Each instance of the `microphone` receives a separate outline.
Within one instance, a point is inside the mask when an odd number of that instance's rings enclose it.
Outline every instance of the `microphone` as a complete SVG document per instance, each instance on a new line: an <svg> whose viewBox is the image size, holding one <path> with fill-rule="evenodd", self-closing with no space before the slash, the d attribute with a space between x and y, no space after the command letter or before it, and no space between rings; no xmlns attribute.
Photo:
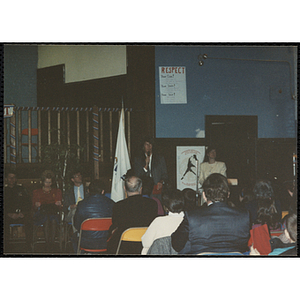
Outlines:
<svg viewBox="0 0 300 300"><path fill-rule="evenodd" d="M148 158L150 155L150 151L148 151L147 154Z"/></svg>
<svg viewBox="0 0 300 300"><path fill-rule="evenodd" d="M196 161L198 161L197 157L198 156L194 155L193 156Z"/></svg>

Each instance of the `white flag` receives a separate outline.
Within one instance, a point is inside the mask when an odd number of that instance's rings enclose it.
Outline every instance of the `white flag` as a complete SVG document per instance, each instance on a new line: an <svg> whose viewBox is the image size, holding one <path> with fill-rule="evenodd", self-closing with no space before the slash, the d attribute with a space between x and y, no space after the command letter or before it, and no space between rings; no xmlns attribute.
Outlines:
<svg viewBox="0 0 300 300"><path fill-rule="evenodd" d="M111 199L116 202L121 200L125 198L124 185L124 181L123 179L128 170L131 169L130 161L125 137L124 114L124 109L122 108L119 124L119 128L118 133L116 147L114 162L112 182L111 193Z"/></svg>

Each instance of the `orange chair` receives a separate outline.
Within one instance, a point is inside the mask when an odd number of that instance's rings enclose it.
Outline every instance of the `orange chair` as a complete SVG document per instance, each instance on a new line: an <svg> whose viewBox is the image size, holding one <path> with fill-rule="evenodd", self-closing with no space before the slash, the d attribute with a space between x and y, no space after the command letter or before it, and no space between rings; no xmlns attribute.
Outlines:
<svg viewBox="0 0 300 300"><path fill-rule="evenodd" d="M122 233L117 249L116 254L119 254L119 252L121 245L122 241L140 242L142 241L141 239L142 237L145 233L148 228L149 227L131 227L133 228L129 228Z"/></svg>
<svg viewBox="0 0 300 300"><path fill-rule="evenodd" d="M77 254L81 254L81 250L88 252L94 252L92 253L100 252L104 252L108 249L89 249L82 247L81 248L81 243L82 231L108 231L112 223L112 219L110 218L91 218L82 222L79 235L79 239L78 243Z"/></svg>

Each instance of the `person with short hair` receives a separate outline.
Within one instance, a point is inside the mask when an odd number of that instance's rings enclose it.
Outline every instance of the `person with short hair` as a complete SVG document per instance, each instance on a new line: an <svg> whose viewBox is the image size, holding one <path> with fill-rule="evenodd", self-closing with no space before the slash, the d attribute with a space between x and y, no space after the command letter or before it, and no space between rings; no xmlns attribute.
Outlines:
<svg viewBox="0 0 300 300"><path fill-rule="evenodd" d="M203 197L207 203L207 207L198 207L194 210L186 211L182 222L177 229L171 236L172 240L172 247L180 254L197 254L205 252L214 252L218 253L233 252L239 252L244 253L249 249L247 244L250 236L250 220L248 210L230 207L227 203L230 191L226 177L220 174L216 173L207 177L203 184Z"/></svg>
<svg viewBox="0 0 300 300"><path fill-rule="evenodd" d="M129 228L134 227L148 227L153 220L157 215L158 209L157 204L154 199L143 197L142 194L142 179L132 175L125 178L125 184L124 188L127 198L118 202L116 202L113 208L112 219L112 223L110 230L111 236L108 243L108 252L112 254L116 253L117 246L121 236L124 231ZM126 248L124 244L123 251L124 254L141 254L141 245L134 246L130 245Z"/></svg>
<svg viewBox="0 0 300 300"><path fill-rule="evenodd" d="M84 220L91 218L110 218L112 215L112 210L115 202L104 195L105 193L105 186L102 180L98 179L94 179L90 184L88 188L88 196L77 204L77 208L74 217L74 226L79 233L81 225ZM107 241L108 231L98 232L87 231L82 233L82 243L83 247L90 249L105 249L107 246ZM75 251L77 250L78 234L73 237L73 247Z"/></svg>
<svg viewBox="0 0 300 300"><path fill-rule="evenodd" d="M35 211L34 218L34 224L38 226L43 224L44 231L45 235L46 245L46 249L50 252L54 251L54 246L57 224L58 226L59 220L58 213L61 208L62 202L62 194L61 190L55 187L55 174L50 170L45 170L42 174L41 178L42 184L42 188L33 191L33 199L32 199Z"/></svg>
<svg viewBox="0 0 300 300"><path fill-rule="evenodd" d="M162 197L162 201L164 208L168 215L156 217L153 221L149 226L145 234L143 235L142 240L143 248L141 254L145 255L152 244L156 239L164 237L169 236L176 230L183 219L184 213L183 214L184 204L184 200L183 195L181 191L171 189L173 190L167 190L163 192Z"/></svg>
<svg viewBox="0 0 300 300"><path fill-rule="evenodd" d="M65 216L65 221L68 222L73 222L73 218L76 211L77 206L78 202L86 198L88 194L87 189L87 187L84 187L81 173L79 170L75 170L71 173L71 177L70 179L73 185L73 186L65 191L63 198L63 209Z"/></svg>
<svg viewBox="0 0 300 300"><path fill-rule="evenodd" d="M15 170L11 169L6 169L5 173L7 181L7 185L5 185L4 192L4 232L4 252L10 252L9 246L10 226L12 224L24 224L25 228L26 248L25 252L31 252L32 234L32 229L33 224L32 217L32 204L30 198L26 189L21 185L17 184L17 174Z"/></svg>

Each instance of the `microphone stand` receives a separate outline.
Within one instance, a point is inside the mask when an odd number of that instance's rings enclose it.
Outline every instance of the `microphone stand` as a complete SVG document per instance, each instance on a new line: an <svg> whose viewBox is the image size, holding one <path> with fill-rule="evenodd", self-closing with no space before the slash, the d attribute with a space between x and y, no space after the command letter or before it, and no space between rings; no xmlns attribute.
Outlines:
<svg viewBox="0 0 300 300"><path fill-rule="evenodd" d="M199 206L199 162L197 158L196 157L195 155L196 163L196 206Z"/></svg>

